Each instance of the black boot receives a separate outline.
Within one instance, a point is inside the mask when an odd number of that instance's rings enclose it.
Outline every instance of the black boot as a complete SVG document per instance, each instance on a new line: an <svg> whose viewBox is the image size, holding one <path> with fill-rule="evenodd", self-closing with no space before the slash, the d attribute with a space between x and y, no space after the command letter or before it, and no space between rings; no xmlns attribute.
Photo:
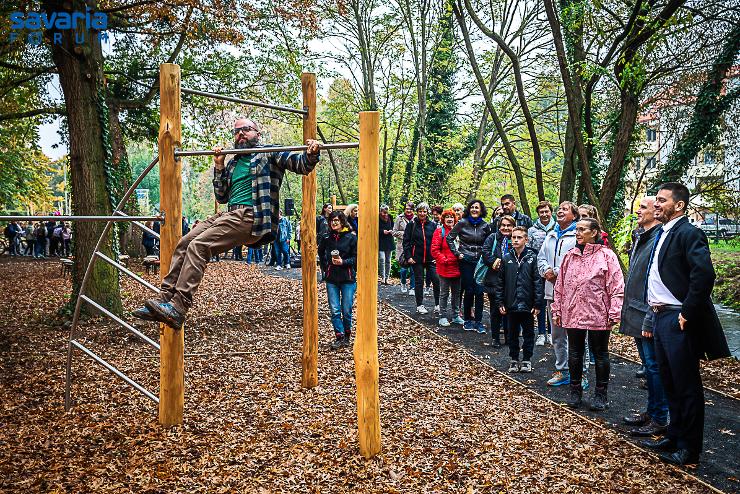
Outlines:
<svg viewBox="0 0 740 494"><path fill-rule="evenodd" d="M595 389L594 396L591 402L590 410L594 411L602 411L607 410L609 406L606 386L599 386L597 385Z"/></svg>
<svg viewBox="0 0 740 494"><path fill-rule="evenodd" d="M343 342L344 346L348 346L347 347L351 346L351 331L349 330L345 330L344 338Z"/></svg>
<svg viewBox="0 0 740 494"><path fill-rule="evenodd" d="M332 350L337 350L345 346L345 342L344 335L336 334L336 339L332 342L330 346Z"/></svg>
<svg viewBox="0 0 740 494"><path fill-rule="evenodd" d="M568 399L566 403L568 407L575 409L579 408L582 403L582 395L583 391L580 383L570 384L570 394Z"/></svg>

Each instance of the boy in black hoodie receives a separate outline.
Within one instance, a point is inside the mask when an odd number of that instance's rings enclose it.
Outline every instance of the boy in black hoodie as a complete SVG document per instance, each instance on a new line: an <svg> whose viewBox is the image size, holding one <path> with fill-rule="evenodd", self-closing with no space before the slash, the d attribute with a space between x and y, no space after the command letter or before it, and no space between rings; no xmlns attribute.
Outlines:
<svg viewBox="0 0 740 494"><path fill-rule="evenodd" d="M494 302L500 313L508 316L508 340L511 361L508 372L532 372L531 360L534 347L534 321L544 305L544 284L537 267L537 252L526 246L528 240L527 229L523 227L514 227L511 238L513 248L502 258L500 274L494 281ZM521 327L523 338L523 360L519 363L519 333Z"/></svg>

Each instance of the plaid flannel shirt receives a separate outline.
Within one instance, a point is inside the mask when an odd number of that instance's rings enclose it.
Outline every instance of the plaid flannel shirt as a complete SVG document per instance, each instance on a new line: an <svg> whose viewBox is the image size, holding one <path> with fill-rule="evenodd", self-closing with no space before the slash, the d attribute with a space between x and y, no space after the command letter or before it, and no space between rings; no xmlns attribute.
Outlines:
<svg viewBox="0 0 740 494"><path fill-rule="evenodd" d="M279 190L286 170L305 175L309 174L319 162L319 155L310 158L305 152L291 152L262 153L254 155L251 161L252 173L252 194L254 214L254 221L251 234L262 238L254 246L260 245L273 241L276 237L279 219ZM229 201L231 182L231 177L237 162L237 158L232 158L223 170L219 171L214 168L214 175L213 184L215 197L218 203L225 204Z"/></svg>

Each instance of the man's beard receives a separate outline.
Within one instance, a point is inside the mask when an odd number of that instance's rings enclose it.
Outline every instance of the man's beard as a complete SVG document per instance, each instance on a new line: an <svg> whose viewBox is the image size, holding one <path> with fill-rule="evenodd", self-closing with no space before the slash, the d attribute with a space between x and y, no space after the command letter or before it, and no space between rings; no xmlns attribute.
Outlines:
<svg viewBox="0 0 740 494"><path fill-rule="evenodd" d="M235 149L243 149L256 147L259 142L259 137L256 137L252 139L247 139L236 141L235 141L234 145Z"/></svg>

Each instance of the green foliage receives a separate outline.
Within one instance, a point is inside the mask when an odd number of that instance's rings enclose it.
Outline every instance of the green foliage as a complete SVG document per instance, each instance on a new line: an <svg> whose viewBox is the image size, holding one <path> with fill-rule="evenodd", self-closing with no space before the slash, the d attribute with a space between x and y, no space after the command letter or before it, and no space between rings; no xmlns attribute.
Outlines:
<svg viewBox="0 0 740 494"><path fill-rule="evenodd" d="M610 241L615 252L623 252L626 245L631 242L632 234L636 226L637 215L631 214L621 218L610 231L611 234Z"/></svg>

